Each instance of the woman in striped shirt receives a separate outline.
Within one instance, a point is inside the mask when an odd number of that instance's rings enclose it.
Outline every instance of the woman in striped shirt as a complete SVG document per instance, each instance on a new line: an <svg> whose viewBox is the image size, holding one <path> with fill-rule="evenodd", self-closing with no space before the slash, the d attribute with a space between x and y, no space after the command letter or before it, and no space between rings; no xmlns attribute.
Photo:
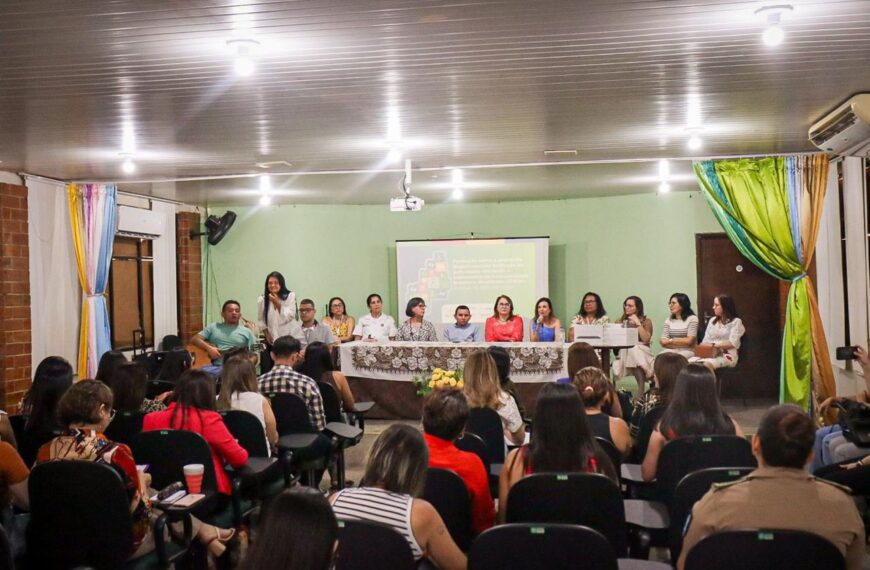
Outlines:
<svg viewBox="0 0 870 570"><path fill-rule="evenodd" d="M329 500L338 519L371 521L391 527L405 538L416 561L426 557L441 570L464 570L467 565L466 557L452 539L441 517L432 505L426 501L415 497L422 495L428 463L428 449L420 431L406 424L393 424L377 438L367 457L363 487L344 489L332 495Z"/></svg>
<svg viewBox="0 0 870 570"><path fill-rule="evenodd" d="M694 348L697 343L698 319L693 312L689 297L683 293L674 293L671 297L669 303L670 317L665 321L660 342L664 352L676 352L688 358L694 357Z"/></svg>

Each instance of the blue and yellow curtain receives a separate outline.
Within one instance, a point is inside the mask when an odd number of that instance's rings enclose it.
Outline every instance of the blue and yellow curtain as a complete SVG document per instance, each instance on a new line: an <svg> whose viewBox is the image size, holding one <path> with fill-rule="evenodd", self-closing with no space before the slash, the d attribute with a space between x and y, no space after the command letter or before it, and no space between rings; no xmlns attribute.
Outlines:
<svg viewBox="0 0 870 570"><path fill-rule="evenodd" d="M693 166L705 196L719 223L742 254L771 276L790 282L783 338L780 386L780 402L794 403L809 411L813 388L819 398L836 395L834 377L813 285L806 272L812 260L819 231L829 165L828 157L823 155L805 155L751 159L697 161ZM813 377L819 380L813 387Z"/></svg>
<svg viewBox="0 0 870 570"><path fill-rule="evenodd" d="M68 184L67 189L73 240L79 280L83 294L79 345L78 378L93 378L96 373L100 357L111 348L110 326L105 294L107 286L116 226L116 204L117 190L114 185L90 184Z"/></svg>

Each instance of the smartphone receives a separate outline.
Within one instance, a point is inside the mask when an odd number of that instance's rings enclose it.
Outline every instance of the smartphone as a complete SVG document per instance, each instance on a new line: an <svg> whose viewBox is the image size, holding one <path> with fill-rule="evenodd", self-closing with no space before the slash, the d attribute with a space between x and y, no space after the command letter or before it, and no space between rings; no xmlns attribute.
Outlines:
<svg viewBox="0 0 870 570"><path fill-rule="evenodd" d="M190 507L192 506L204 498L206 496L203 494L189 494L174 502L172 506L175 507Z"/></svg>
<svg viewBox="0 0 870 570"><path fill-rule="evenodd" d="M136 468L138 472L146 472L149 470L150 466L149 464L138 464L137 463Z"/></svg>
<svg viewBox="0 0 870 570"><path fill-rule="evenodd" d="M836 347L836 359L841 361L852 360L856 359L857 350L858 346L846 346L842 347Z"/></svg>

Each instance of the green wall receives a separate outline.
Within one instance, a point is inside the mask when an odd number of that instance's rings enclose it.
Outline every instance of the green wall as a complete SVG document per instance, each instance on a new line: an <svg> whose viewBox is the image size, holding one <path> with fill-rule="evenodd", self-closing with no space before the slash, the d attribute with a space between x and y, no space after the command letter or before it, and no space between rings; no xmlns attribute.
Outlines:
<svg viewBox="0 0 870 570"><path fill-rule="evenodd" d="M428 205L419 213L391 213L386 204L372 206L332 205L232 208L239 216L235 226L218 246L210 247L205 274L208 323L219 319L220 302L230 297L240 300L245 318L256 319L256 296L262 293L266 273L280 270L299 299L310 296L317 304L320 318L330 295L344 297L351 315L365 314L365 297L372 292L382 293L388 312L397 318L396 297L395 240L466 237L472 232L478 237L550 236L549 269L550 294L557 314L564 321L577 310L579 296L590 289L599 293L612 320L621 315L621 301L631 293L641 297L658 331L667 314L667 297L675 291L685 292L694 300L696 289L695 233L721 232L700 192L682 192L661 196L650 194L564 200ZM518 308L524 317L532 313L532 307ZM220 214L228 208L209 210L209 214Z"/></svg>

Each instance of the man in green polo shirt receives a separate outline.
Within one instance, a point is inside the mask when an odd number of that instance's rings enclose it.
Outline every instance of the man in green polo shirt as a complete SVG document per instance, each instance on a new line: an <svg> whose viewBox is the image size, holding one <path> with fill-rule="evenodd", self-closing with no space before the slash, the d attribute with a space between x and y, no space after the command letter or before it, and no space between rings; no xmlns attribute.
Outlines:
<svg viewBox="0 0 870 570"><path fill-rule="evenodd" d="M218 366L222 364L222 353L229 349L237 347L250 347L256 343L256 338L250 329L240 323L241 319L240 302L233 300L228 300L223 304L222 311L223 322L209 324L200 332L192 337L191 344L207 352L213 364Z"/></svg>

